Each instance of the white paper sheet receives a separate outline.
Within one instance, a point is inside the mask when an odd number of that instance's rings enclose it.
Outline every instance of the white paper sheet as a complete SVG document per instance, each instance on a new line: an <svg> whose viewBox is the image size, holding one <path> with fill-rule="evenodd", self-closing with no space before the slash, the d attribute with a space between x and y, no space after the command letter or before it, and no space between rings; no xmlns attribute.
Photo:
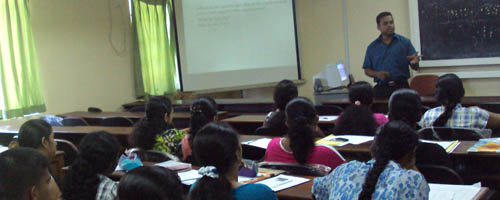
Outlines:
<svg viewBox="0 0 500 200"><path fill-rule="evenodd" d="M324 122L330 121L334 121L338 119L338 116L337 115L333 115L329 116L325 115L326 116L319 116L319 121Z"/></svg>
<svg viewBox="0 0 500 200"><path fill-rule="evenodd" d="M190 185L194 183L197 180L202 177L199 173L198 175L198 170L188 170L190 171L183 172L179 172L178 175L180 178L182 183L186 185Z"/></svg>
<svg viewBox="0 0 500 200"><path fill-rule="evenodd" d="M191 169L191 166L193 166L189 163L178 162L176 161L171 160L163 162L154 164L157 166L160 166L168 169L176 171L181 170Z"/></svg>
<svg viewBox="0 0 500 200"><path fill-rule="evenodd" d="M276 192L282 190L301 184L310 181L310 179L292 176L284 175L278 175L278 176L261 181L257 182L266 185Z"/></svg>
<svg viewBox="0 0 500 200"><path fill-rule="evenodd" d="M266 149L267 149L268 144L269 144L272 139L270 138L259 138L261 139L252 140L244 142L241 143L244 144L245 144L261 148Z"/></svg>
<svg viewBox="0 0 500 200"><path fill-rule="evenodd" d="M5 151L8 150L8 147L0 145L0 153Z"/></svg>
<svg viewBox="0 0 500 200"><path fill-rule="evenodd" d="M468 200L473 199L474 196L482 189L471 185L460 185L438 184L429 184L430 190L429 199L432 200Z"/></svg>

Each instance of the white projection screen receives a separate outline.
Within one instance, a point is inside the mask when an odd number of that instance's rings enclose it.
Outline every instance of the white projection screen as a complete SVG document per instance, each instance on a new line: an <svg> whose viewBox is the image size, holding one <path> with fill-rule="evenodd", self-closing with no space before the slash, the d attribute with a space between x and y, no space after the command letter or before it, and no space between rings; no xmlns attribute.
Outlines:
<svg viewBox="0 0 500 200"><path fill-rule="evenodd" d="M176 27L178 43L178 51L182 91L193 91L242 87L278 82L283 79L300 80L300 72L298 56L294 6L294 1L290 0L174 0L174 6Z"/></svg>

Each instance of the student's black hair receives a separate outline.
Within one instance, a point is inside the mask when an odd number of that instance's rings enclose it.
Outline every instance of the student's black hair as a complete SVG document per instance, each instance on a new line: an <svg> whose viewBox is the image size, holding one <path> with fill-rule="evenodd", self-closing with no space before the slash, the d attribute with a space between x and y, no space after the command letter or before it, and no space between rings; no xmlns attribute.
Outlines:
<svg viewBox="0 0 500 200"><path fill-rule="evenodd" d="M188 141L191 147L192 147L195 136L200 129L205 125L213 121L214 118L217 114L217 106L214 100L210 98L205 97L196 98L192 103L190 108L191 116L189 124L190 126L189 132Z"/></svg>
<svg viewBox="0 0 500 200"><path fill-rule="evenodd" d="M128 172L121 179L118 188L118 199L123 200L134 200L138 199L157 200L184 200L183 190L183 186L177 173L168 169L156 166L143 166L134 169Z"/></svg>
<svg viewBox="0 0 500 200"><path fill-rule="evenodd" d="M63 196L65 200L94 199L95 198L100 181L98 174L108 173L110 169L113 170L116 166L121 148L120 144L116 138L110 134L104 131L98 131L85 136L81 141L78 147L79 151L78 156L71 165L65 177L65 183L63 189Z"/></svg>
<svg viewBox="0 0 500 200"><path fill-rule="evenodd" d="M444 106L445 110L438 118L434 121L433 126L444 126L451 117L453 113L454 108L460 103L462 97L464 97L465 91L461 79L457 75L453 74L447 74L440 76L437 82L436 87L436 98L438 102Z"/></svg>
<svg viewBox="0 0 500 200"><path fill-rule="evenodd" d="M12 200L21 199L32 186L37 186L41 182L41 178L48 173L49 162L46 156L39 152L31 148L18 147L13 149L8 150L0 154L0 200Z"/></svg>
<svg viewBox="0 0 500 200"><path fill-rule="evenodd" d="M345 109L342 115L338 119L333 132L336 135L361 135L374 136L376 129L377 123L370 108L365 105L351 105Z"/></svg>
<svg viewBox="0 0 500 200"><path fill-rule="evenodd" d="M149 150L153 148L155 141L156 135L162 133L168 129L173 128L173 125L169 124L165 121L165 114L170 115L172 112L172 106L171 101L166 97L160 96L156 96L151 98L148 102L146 106L146 116L142 119L137 124L131 136L131 146L135 146L143 150Z"/></svg>
<svg viewBox="0 0 500 200"><path fill-rule="evenodd" d="M298 91L297 86L291 81L286 79L281 81L276 85L274 89L274 93L273 97L275 106L282 111L284 111L286 106L288 103L290 101L298 96Z"/></svg>
<svg viewBox="0 0 500 200"><path fill-rule="evenodd" d="M201 166L212 166L216 167L218 178L213 178L206 176L202 177L190 193L191 200L228 200L233 199L232 192L231 194L232 187L231 183L225 176L232 168L238 160L238 153L240 150L240 146L238 137L238 133L229 126L223 123L217 122L219 123L212 122L203 127L198 133L194 141L193 150L193 154Z"/></svg>
<svg viewBox="0 0 500 200"><path fill-rule="evenodd" d="M18 142L20 147L27 147L37 149L42 145L42 138L44 138L48 140L50 135L52 132L52 128L50 124L49 124L45 121L41 119L31 119L33 120L26 121L20 128L18 138Z"/></svg>
<svg viewBox="0 0 500 200"><path fill-rule="evenodd" d="M290 140L290 148L292 149L295 160L300 164L304 164L306 163L310 153L313 149L315 145L314 142L315 136L316 134L313 125L314 122L317 118L317 112L314 106L310 100L306 98L302 97L297 97L289 102L286 107L286 120L289 128L288 131L288 137Z"/></svg>
<svg viewBox="0 0 500 200"><path fill-rule="evenodd" d="M377 184L380 174L383 172L390 160L397 162L402 158L410 153L414 154L415 149L419 143L417 134L414 129L405 122L401 121L390 121L380 127L375 137L375 141L372 145L371 151L375 159L373 166L368 172L365 178L365 181L358 199L361 200L371 200Z"/></svg>
<svg viewBox="0 0 500 200"><path fill-rule="evenodd" d="M386 11L379 13L376 18L377 25L379 25L382 18L387 16L391 16L393 15L389 12Z"/></svg>
<svg viewBox="0 0 500 200"><path fill-rule="evenodd" d="M374 93L372 86L367 82L363 81L359 81L354 83L350 85L348 89L349 91L349 99L352 104L353 104L357 101L358 101L363 105L369 106L373 103L373 99Z"/></svg>
<svg viewBox="0 0 500 200"><path fill-rule="evenodd" d="M421 100L419 95L416 91L409 89L399 89L392 94L389 100L389 118L392 122L392 120L399 120L404 121L413 127L420 120L421 116L421 111L422 107Z"/></svg>

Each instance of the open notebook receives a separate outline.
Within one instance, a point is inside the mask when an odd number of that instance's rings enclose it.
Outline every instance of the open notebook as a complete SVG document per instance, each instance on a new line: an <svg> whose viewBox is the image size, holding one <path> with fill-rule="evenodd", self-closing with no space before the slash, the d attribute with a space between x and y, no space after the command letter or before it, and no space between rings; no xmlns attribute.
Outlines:
<svg viewBox="0 0 500 200"><path fill-rule="evenodd" d="M432 200L469 200L474 198L479 192L481 188L471 185L459 185L439 184L429 184L430 190L429 199Z"/></svg>

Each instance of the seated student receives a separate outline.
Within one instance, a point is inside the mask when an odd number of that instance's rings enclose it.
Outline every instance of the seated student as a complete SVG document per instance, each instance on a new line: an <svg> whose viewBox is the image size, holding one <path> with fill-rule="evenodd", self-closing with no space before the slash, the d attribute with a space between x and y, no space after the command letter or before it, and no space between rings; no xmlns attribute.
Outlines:
<svg viewBox="0 0 500 200"><path fill-rule="evenodd" d="M121 179L118 188L118 199L123 200L136 200L140 199L155 200L183 200L184 198L183 186L177 173L168 169L156 166L142 166L134 169L128 172Z"/></svg>
<svg viewBox="0 0 500 200"><path fill-rule="evenodd" d="M217 121L217 106L212 98L202 97L193 101L190 108L191 116L190 120L188 133L182 140L182 155L184 161L190 162L194 162L191 155L193 150L191 149L196 133L205 125L213 121Z"/></svg>
<svg viewBox="0 0 500 200"><path fill-rule="evenodd" d="M372 113L371 106L373 102L373 98L374 94L372 86L368 82L362 81L353 83L348 89L349 91L349 99L352 105L350 106L344 111L336 122L336 130L335 134L344 134L363 133L362 131L369 132L365 135L369 135L373 136L376 128L385 123L389 121L387 117L382 113ZM375 126L373 129L373 122L375 122Z"/></svg>
<svg viewBox="0 0 500 200"><path fill-rule="evenodd" d="M338 167L330 174L326 176L314 179L312 190L314 197L318 200L353 199L428 199L430 189L423 175L419 173L415 166L415 152L419 142L416 132L408 125L401 121L391 121L381 126L377 134L371 148L373 159L367 162L351 161Z"/></svg>
<svg viewBox="0 0 500 200"><path fill-rule="evenodd" d="M101 131L99 132L95 132L85 136L81 141L78 147L79 151L78 156L70 167L65 176L65 183L63 187L63 198L67 200L93 199L100 200L114 200L117 195L118 182L113 181L105 176L110 174L115 170L118 160L121 148L120 144L116 138L107 132Z"/></svg>
<svg viewBox="0 0 500 200"><path fill-rule="evenodd" d="M298 97L289 102L286 107L286 125L289 127L287 136L283 138L273 138L266 149L265 157L265 161L270 162L295 163L304 164L320 164L328 166L332 169L345 162L344 158L331 146L323 145L316 145L315 142L318 138L317 137L316 129L318 121L318 115L311 101L302 97Z"/></svg>
<svg viewBox="0 0 500 200"><path fill-rule="evenodd" d="M0 200L21 200L28 199L51 200L60 199L61 194L54 180L48 171L49 165L49 161L42 153L30 148L19 147L5 151L0 154Z"/></svg>
<svg viewBox="0 0 500 200"><path fill-rule="evenodd" d="M198 171L203 177L191 186L190 197L191 200L227 200L231 199L240 200L278 200L275 194L269 187L262 184L248 184L240 185L238 182L238 174L239 170L242 165L242 148L239 141L237 132L224 123L209 123L200 130L194 140L193 149L193 154L202 166Z"/></svg>
<svg viewBox="0 0 500 200"><path fill-rule="evenodd" d="M389 118L391 121L396 120L400 120L405 122L413 128L415 129L419 120L421 116L421 110L422 106L420 97L416 91L409 89L401 89L394 92L391 96L389 100ZM452 164L450 159L444 148L436 144L426 143L423 142L418 146L416 154L416 161L417 165L428 164L440 165L445 166L451 168Z"/></svg>
<svg viewBox="0 0 500 200"><path fill-rule="evenodd" d="M18 142L20 147L24 147L36 149L50 159L54 158L56 154L57 148L56 149L57 144L54 138L54 134L52 130L52 126L45 121L41 119L31 119L33 120L26 121L20 128L18 136Z"/></svg>
<svg viewBox="0 0 500 200"><path fill-rule="evenodd" d="M276 109L275 111L271 111L266 117L262 126L270 129L270 133L272 133L276 136L282 136L286 134L288 130L287 126L285 124L285 108L288 102L298 96L298 90L296 85L292 81L288 80L282 80L275 86L273 98Z"/></svg>
<svg viewBox="0 0 500 200"><path fill-rule="evenodd" d="M461 79L454 74L447 74L440 76L436 85L436 100L443 105L429 110L425 113L419 123L422 128L431 127L435 126L436 127L442 126L460 128L500 128L500 115L495 113L491 113L478 107L472 107L468 108L464 107L460 104L461 98L464 97L465 91Z"/></svg>
<svg viewBox="0 0 500 200"><path fill-rule="evenodd" d="M174 128L172 124L173 114L173 108L170 100L165 97L157 96L150 99L146 106L146 116L138 122L130 138L130 145L146 151L151 150L161 151L172 154L177 156L181 156L181 142L186 133L184 131L180 131Z"/></svg>

